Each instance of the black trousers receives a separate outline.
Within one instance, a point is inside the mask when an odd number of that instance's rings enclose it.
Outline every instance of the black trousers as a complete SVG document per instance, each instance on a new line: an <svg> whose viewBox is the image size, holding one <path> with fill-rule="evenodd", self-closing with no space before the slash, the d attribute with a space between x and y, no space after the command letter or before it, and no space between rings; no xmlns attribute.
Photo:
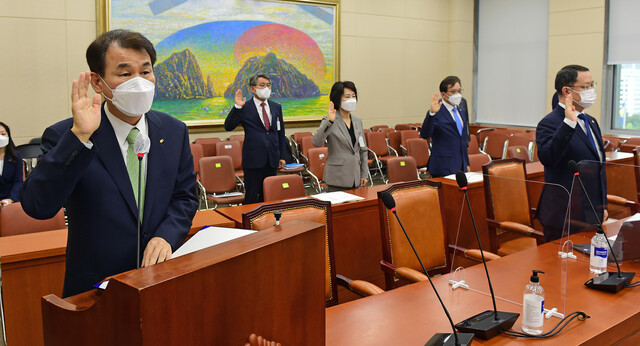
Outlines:
<svg viewBox="0 0 640 346"><path fill-rule="evenodd" d="M264 167L256 169L243 169L244 173L245 197L243 204L259 203L264 201L263 190L263 182L265 178L269 176L273 176L277 175L277 168L272 168L269 166Z"/></svg>

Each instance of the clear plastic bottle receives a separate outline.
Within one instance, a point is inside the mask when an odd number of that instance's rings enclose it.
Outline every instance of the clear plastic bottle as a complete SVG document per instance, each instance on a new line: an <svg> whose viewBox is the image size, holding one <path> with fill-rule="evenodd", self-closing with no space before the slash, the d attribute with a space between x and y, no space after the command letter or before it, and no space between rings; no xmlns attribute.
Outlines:
<svg viewBox="0 0 640 346"><path fill-rule="evenodd" d="M544 314L544 299L545 297L544 290L539 283L538 273L545 273L538 270L533 270L533 274L530 278L530 282L525 287L523 301L522 326L522 330L526 333L532 335L538 335L543 332Z"/></svg>
<svg viewBox="0 0 640 346"><path fill-rule="evenodd" d="M598 230L591 240L590 257L590 270L592 273L599 274L606 272L607 270L608 245L607 242L606 237L602 229L598 229Z"/></svg>

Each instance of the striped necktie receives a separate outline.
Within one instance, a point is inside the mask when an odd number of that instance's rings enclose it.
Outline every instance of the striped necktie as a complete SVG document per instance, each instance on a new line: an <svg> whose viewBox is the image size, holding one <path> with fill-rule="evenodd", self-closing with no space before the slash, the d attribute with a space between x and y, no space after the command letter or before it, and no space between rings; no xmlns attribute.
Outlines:
<svg viewBox="0 0 640 346"><path fill-rule="evenodd" d="M139 171L141 164L134 149L135 140L140 132L138 128L133 127L126 139L129 145L127 150L126 163L128 173L136 202L140 204L140 218L142 221L142 217L144 208L145 183L144 173L141 178L141 187L140 185L141 196L139 199L138 195L138 187Z"/></svg>

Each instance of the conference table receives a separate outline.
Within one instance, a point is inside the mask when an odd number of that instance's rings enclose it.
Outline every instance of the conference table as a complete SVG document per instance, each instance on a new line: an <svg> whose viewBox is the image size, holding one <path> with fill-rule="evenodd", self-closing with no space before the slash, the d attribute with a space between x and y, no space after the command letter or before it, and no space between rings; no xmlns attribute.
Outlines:
<svg viewBox="0 0 640 346"><path fill-rule="evenodd" d="M67 229L49 231L10 236L0 237L0 256L4 310L4 319L6 330L6 337L8 345L43 345L41 306L41 297L48 294L55 294L62 297L62 291L65 267L65 259L67 236ZM211 210L196 212L189 234L192 235L205 226L234 227L234 223Z"/></svg>
<svg viewBox="0 0 640 346"><path fill-rule="evenodd" d="M490 340L474 339L473 343L497 345L516 344L556 344L575 345L579 344L602 345L620 342L631 345L640 343L640 287L624 289L615 295L586 288L584 284L590 277L588 257L577 253L577 259L561 259L558 254L561 242L551 242L543 245L488 262L498 310L503 311L522 313L523 289L528 282L533 269L545 271L540 276L540 282L546 293L545 308L556 308L565 314L580 310L585 312L591 317L584 321L575 320L556 336L548 339L529 339L500 335ZM451 333L451 327L428 281L404 286L384 293L331 307L326 310L326 345L424 345L434 333ZM492 308L492 304L483 266L479 264L465 269L459 275L470 287L469 291L462 288L451 289L448 281L455 276L451 273L434 278L434 282L455 323ZM625 260L622 264L622 270L640 272L640 264ZM559 322L559 318L553 317L544 321L544 332L548 331ZM592 237L593 232L571 236L574 242L580 242ZM608 235L615 234L621 225L616 223L606 226ZM511 329L521 331L521 316ZM562 286L566 287L566 299L563 299ZM609 265L609 271L615 271L615 265ZM637 274L634 280L640 280Z"/></svg>

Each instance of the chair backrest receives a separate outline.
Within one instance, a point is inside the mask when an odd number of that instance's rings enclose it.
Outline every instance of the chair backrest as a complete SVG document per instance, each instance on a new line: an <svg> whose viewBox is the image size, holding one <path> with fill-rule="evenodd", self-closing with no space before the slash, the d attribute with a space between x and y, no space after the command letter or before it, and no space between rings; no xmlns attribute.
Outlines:
<svg viewBox="0 0 640 346"><path fill-rule="evenodd" d="M320 180L323 180L323 176L326 164L328 153L328 148L324 147L320 148L313 148L309 149L308 156L309 160L308 165L308 170Z"/></svg>
<svg viewBox="0 0 640 346"><path fill-rule="evenodd" d="M478 142L479 146L482 148L486 137L487 135L495 130L495 128L485 128L477 130L476 135Z"/></svg>
<svg viewBox="0 0 640 346"><path fill-rule="evenodd" d="M494 159L500 159L506 157L506 151L505 142L509 139L509 135L499 132L493 131L487 135L485 142L483 151L488 154Z"/></svg>
<svg viewBox="0 0 640 346"><path fill-rule="evenodd" d="M396 124L395 126L395 130L398 131L406 130L410 130L412 129L411 126L413 125L406 123L408 124Z"/></svg>
<svg viewBox="0 0 640 346"><path fill-rule="evenodd" d="M196 144L201 144L203 149L203 156L205 157L212 156L216 156L216 143L221 142L220 138L216 137L210 137L208 138L198 138L194 140L195 145Z"/></svg>
<svg viewBox="0 0 640 346"><path fill-rule="evenodd" d="M236 184L235 172L232 157L225 155L223 156L204 157L200 159L200 181L204 187L207 193L222 193L235 190Z"/></svg>
<svg viewBox="0 0 640 346"><path fill-rule="evenodd" d="M234 170L238 170L242 168L242 151L241 147L240 142L236 141L224 141L216 143L216 152L217 156L222 156L226 155L232 158Z"/></svg>
<svg viewBox="0 0 640 346"><path fill-rule="evenodd" d="M283 175L278 175L265 178L263 182L263 191L264 201L270 201L301 197L307 196L306 194L302 177L296 174L287 174Z"/></svg>
<svg viewBox="0 0 640 346"><path fill-rule="evenodd" d="M407 156L413 157L418 168L426 167L428 162L430 153L429 152L428 143L426 139L420 138L413 138L407 140Z"/></svg>
<svg viewBox="0 0 640 346"><path fill-rule="evenodd" d="M272 214L276 211L283 212L280 221L280 225L293 220L304 220L324 224L326 228L326 250L325 302L326 306L331 306L337 304L337 289L335 264L333 249L331 203L314 199L302 199L300 200L273 203L261 205L250 211L242 214L243 224L243 229L262 230L271 227L275 225L275 216Z"/></svg>
<svg viewBox="0 0 640 346"><path fill-rule="evenodd" d="M394 197L396 204L396 211L429 274L436 274L445 273L448 269L449 254L442 200L440 190L442 183L423 180L404 183L393 184L382 191L378 192L378 203L383 244L383 260L399 267L408 267L423 272L400 226L392 212L386 209L380 198L383 191L387 191ZM396 283L392 275L385 272L385 279L388 289L395 287Z"/></svg>
<svg viewBox="0 0 640 346"><path fill-rule="evenodd" d="M312 148L318 148L312 142L312 137L306 136L308 137L303 137L301 138L300 147L300 153L309 160L309 150Z"/></svg>
<svg viewBox="0 0 640 346"><path fill-rule="evenodd" d="M365 134L368 148L372 151L379 157L388 156L388 149L384 132L371 132L367 134Z"/></svg>
<svg viewBox="0 0 640 346"><path fill-rule="evenodd" d="M314 135L310 132L295 132L297 133L293 133L292 136L293 140L297 143L300 144L303 137L311 137Z"/></svg>
<svg viewBox="0 0 640 346"><path fill-rule="evenodd" d="M54 230L62 229L66 228L65 222L64 212L62 208L52 219L42 220L35 219L26 214L23 209L20 202L14 202L3 207L0 211L0 236L9 236L30 233Z"/></svg>
<svg viewBox="0 0 640 346"><path fill-rule="evenodd" d="M638 146L640 146L640 137L631 137L626 140L625 144L632 144Z"/></svg>
<svg viewBox="0 0 640 346"><path fill-rule="evenodd" d="M523 146L527 148L528 148L531 142L536 140L532 138L531 139L530 134L524 132L521 132L514 134L508 138L509 140L509 146Z"/></svg>
<svg viewBox="0 0 640 346"><path fill-rule="evenodd" d="M470 134L470 138L468 150L468 154L470 155L474 154L478 154L481 152L480 151L476 135L472 134Z"/></svg>
<svg viewBox="0 0 640 346"><path fill-rule="evenodd" d="M191 143L190 146L191 151L194 163L194 170L196 174L200 174L200 169L199 162L200 158L204 157L202 144L199 144Z"/></svg>
<svg viewBox="0 0 640 346"><path fill-rule="evenodd" d="M401 145L405 148L407 148L407 140L416 138L420 138L419 133L415 130L402 130L404 131L400 131L401 139Z"/></svg>
<svg viewBox="0 0 640 346"><path fill-rule="evenodd" d="M504 221L510 221L520 223L526 225L531 225L531 218L527 187L526 182L526 170L524 161L514 158L509 159L497 160L491 162L483 167L485 197L488 217L499 222Z"/></svg>
<svg viewBox="0 0 640 346"><path fill-rule="evenodd" d="M524 146L520 145L513 146L509 145L507 152L507 158L517 158L522 160L526 162L531 162L528 149Z"/></svg>
<svg viewBox="0 0 640 346"><path fill-rule="evenodd" d="M378 131L381 132L385 134L385 138L386 138L388 133L395 132L395 129L393 128L383 128Z"/></svg>
<svg viewBox="0 0 640 346"><path fill-rule="evenodd" d="M474 172L478 172L482 171L482 167L486 164L490 162L491 162L491 158L489 155L481 153L476 153L478 154L470 154L469 157L469 171Z"/></svg>
<svg viewBox="0 0 640 346"><path fill-rule="evenodd" d="M410 156L405 157L396 157L392 158L387 161L387 168L388 182L391 183L411 181L419 179L417 173L417 168L415 159Z"/></svg>
<svg viewBox="0 0 640 346"><path fill-rule="evenodd" d="M228 140L231 141L238 141L240 145L240 149L242 150L242 148L245 136L244 134L234 135L229 136Z"/></svg>
<svg viewBox="0 0 640 346"><path fill-rule="evenodd" d="M16 146L16 150L20 153L23 159L28 159L39 158L40 155L42 155L42 151L40 145L41 144L22 144L24 145L20 145Z"/></svg>
<svg viewBox="0 0 640 346"><path fill-rule="evenodd" d="M395 132L389 132L387 135L389 146L395 150L398 154L398 155L402 155L401 144L401 133L397 131Z"/></svg>
<svg viewBox="0 0 640 346"><path fill-rule="evenodd" d="M605 147L605 151L618 151L623 142L625 142L624 140L616 136L612 135L606 135L602 135L603 140L608 140L610 144L608 145L610 146Z"/></svg>
<svg viewBox="0 0 640 346"><path fill-rule="evenodd" d="M371 131L374 132L378 132L382 130L380 129L389 128L389 126L387 125L375 125L371 127Z"/></svg>

